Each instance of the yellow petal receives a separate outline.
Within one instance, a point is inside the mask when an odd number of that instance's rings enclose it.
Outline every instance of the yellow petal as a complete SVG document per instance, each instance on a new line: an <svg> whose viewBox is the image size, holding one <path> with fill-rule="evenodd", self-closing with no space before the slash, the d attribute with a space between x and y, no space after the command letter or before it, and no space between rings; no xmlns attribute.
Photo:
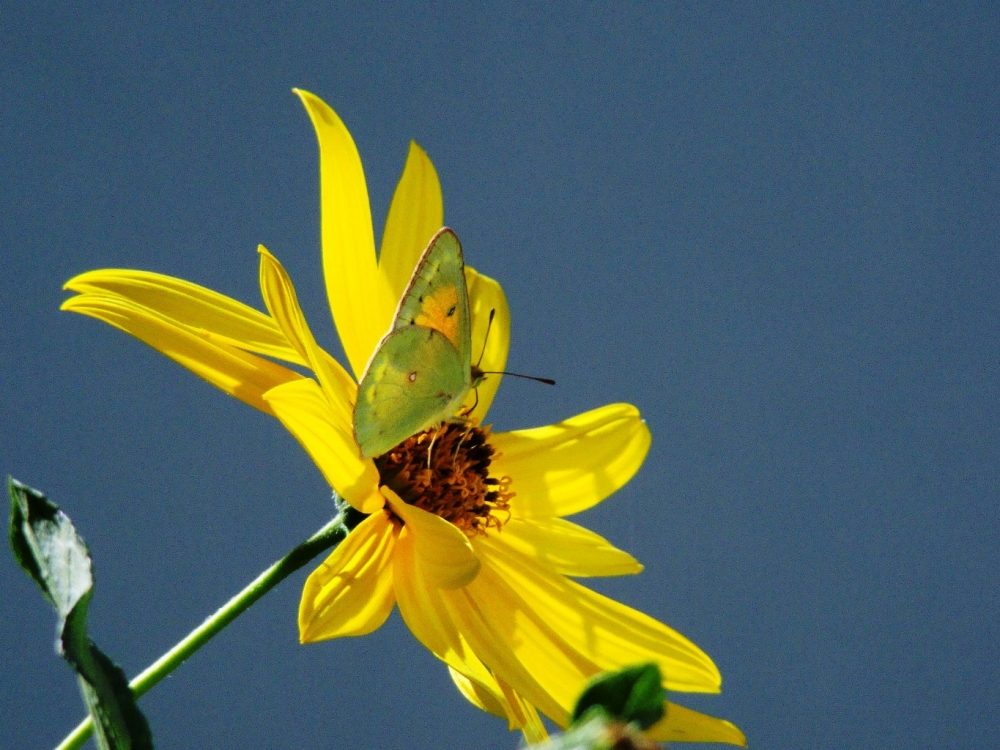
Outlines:
<svg viewBox="0 0 1000 750"><path fill-rule="evenodd" d="M443 225L443 200L438 176L430 159L419 145L411 141L407 161L393 197L385 224L378 266L380 273L387 281L392 299L399 301L409 281L421 254L426 248L431 238Z"/></svg>
<svg viewBox="0 0 1000 750"><path fill-rule="evenodd" d="M501 285L491 278L480 274L470 267L466 267L466 278L469 296L472 331L472 353L473 363L477 362L482 352L480 366L484 371L495 372L504 370L509 350L511 320L507 301ZM502 375L488 375L478 389L478 403L472 414L473 419L481 424L500 385ZM486 334L491 309L496 311L487 341ZM475 403L476 395L471 394L464 402L467 407Z"/></svg>
<svg viewBox="0 0 1000 750"><path fill-rule="evenodd" d="M666 714L663 719L645 732L650 739L659 742L669 741L686 742L713 742L730 744L746 747L746 738L742 731L730 722L700 713L674 703L668 702L666 706Z"/></svg>
<svg viewBox="0 0 1000 750"><path fill-rule="evenodd" d="M333 552L308 578L305 584L299 610L300 642L305 643L343 636L356 636L371 633L384 623L395 603L392 572L392 558L397 534L386 513L376 512L361 522Z"/></svg>
<svg viewBox="0 0 1000 750"><path fill-rule="evenodd" d="M501 692L493 677L469 646L454 622L447 614L443 598L444 590L428 582L423 566L423 558L416 552L415 537L409 527L404 527L399 537L394 558L394 577L395 593L401 616L415 637L438 658L488 692L498 702L502 702Z"/></svg>
<svg viewBox="0 0 1000 750"><path fill-rule="evenodd" d="M194 331L204 331L212 336L214 340L248 351L269 356L304 365L306 361L290 346L274 321L266 315L236 300L203 287L177 278L144 271L117 269L102 269L78 275L66 283L64 288L81 294L90 293L105 296L119 296L141 307L149 308L156 313Z"/></svg>
<svg viewBox="0 0 1000 750"><path fill-rule="evenodd" d="M319 98L306 91L294 89L302 101L316 130L320 152L321 229L324 275L331 309L343 347L356 377L360 377L377 343L389 328L395 305L387 285L378 275L370 207L362 164L350 133L335 112Z"/></svg>
<svg viewBox="0 0 1000 750"><path fill-rule="evenodd" d="M378 490L379 475L373 461L361 459L349 425L334 412L323 391L315 381L306 378L270 390L263 396L276 415L310 455L331 486L354 507L364 513L373 513L384 505L384 501Z"/></svg>
<svg viewBox="0 0 1000 750"><path fill-rule="evenodd" d="M628 553L616 548L601 536L576 524L560 518L511 518L503 527L496 540L511 547L523 556L531 558L564 575L575 576L608 576L634 574L643 571L643 566Z"/></svg>
<svg viewBox="0 0 1000 750"><path fill-rule="evenodd" d="M523 605L507 583L485 561L480 574L469 586L453 591L443 592L441 597L449 617L457 626L473 651L494 674L560 726L566 726L574 701L588 678L599 671L597 667L583 660L583 665L569 649L552 649L550 636L537 641L531 639L539 632L534 622L526 621Z"/></svg>
<svg viewBox="0 0 1000 750"><path fill-rule="evenodd" d="M523 556L493 537L487 536L476 539L476 546L484 563L481 577L489 571L493 579L500 578L516 593L517 603L509 605L525 615L510 621L507 637L518 643L531 641L533 647L555 651L565 648L596 665L600 671L616 670L628 665L647 662L657 662L664 677L664 686L669 690L689 692L720 692L721 677L714 663L702 650L682 635L651 617L577 584Z"/></svg>
<svg viewBox="0 0 1000 750"><path fill-rule="evenodd" d="M528 517L563 516L579 512L595 505L629 481L642 464L650 445L650 433L635 407L627 404L612 404L577 416L556 425L493 435L491 441L500 455L493 459L493 476L510 476L516 497L510 506L513 515Z"/></svg>
<svg viewBox="0 0 1000 750"><path fill-rule="evenodd" d="M453 607L447 603L446 598L456 596L464 603L463 588L447 591L429 582L423 559L416 551L415 536L407 525L401 533L394 560L394 576L397 601L401 615L415 637L438 658L447 664L459 689L468 700L482 709L508 718L511 729L533 730L532 717L537 724L537 716L533 707L527 706L506 684L502 685L480 659L477 651L473 650L465 636L465 632L450 614ZM512 696L515 701L515 706L509 701Z"/></svg>
<svg viewBox="0 0 1000 750"><path fill-rule="evenodd" d="M449 665L449 672L454 684L468 701L477 707L494 715L508 720L509 729L513 731L519 729L523 732L528 743L532 745L540 743L547 739L548 735L536 709L508 685L494 680L489 690Z"/></svg>
<svg viewBox="0 0 1000 750"><path fill-rule="evenodd" d="M489 691L449 665L448 669L453 682L463 696L471 703L482 710L504 719L508 717L507 710L498 697L496 692Z"/></svg>
<svg viewBox="0 0 1000 750"><path fill-rule="evenodd" d="M469 635L466 618L460 622L451 615L455 608L447 599L458 598L460 609L468 609L463 589L447 591L429 583L420 558L415 551L414 535L405 526L397 546L394 564L396 595L400 613L407 625L420 642L453 670L453 678L463 695L478 707L509 719L511 729L523 728L529 713L521 705L511 706L508 695L480 658L480 649L474 650L465 636ZM506 647L498 642L492 646L502 652ZM487 635L478 638L485 643L493 643ZM481 652L489 655L491 646Z"/></svg>
<svg viewBox="0 0 1000 750"><path fill-rule="evenodd" d="M103 321L134 336L227 393L269 414L275 414L262 394L280 385L302 380L302 375L269 361L224 344L212 341L124 298L89 294L84 294L66 300L60 309L87 315Z"/></svg>
<svg viewBox="0 0 1000 750"><path fill-rule="evenodd" d="M523 698L518 692L498 678L497 683L501 689L510 721L511 729L517 728L521 729L528 744L533 745L539 744L548 739L548 734L535 707Z"/></svg>
<svg viewBox="0 0 1000 750"><path fill-rule="evenodd" d="M475 578L480 568L480 563L465 533L441 517L404 502L392 489L383 486L382 491L393 512L402 519L413 535L415 554L428 584L442 589L452 589L465 586Z"/></svg>
<svg viewBox="0 0 1000 750"><path fill-rule="evenodd" d="M324 392L339 420L346 423L353 423L353 403L356 398L357 386L346 371L316 343L298 303L296 294L290 278L280 262L261 245L258 249L260 256L260 282L263 297L271 315L280 327L285 337L317 375Z"/></svg>

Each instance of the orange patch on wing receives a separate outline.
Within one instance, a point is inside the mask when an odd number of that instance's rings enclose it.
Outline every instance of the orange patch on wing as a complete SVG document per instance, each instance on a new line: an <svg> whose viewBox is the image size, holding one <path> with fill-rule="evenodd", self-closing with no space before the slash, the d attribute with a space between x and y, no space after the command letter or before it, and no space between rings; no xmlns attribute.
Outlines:
<svg viewBox="0 0 1000 750"><path fill-rule="evenodd" d="M458 325L459 313L458 306L459 302L457 286L452 285L439 288L431 295L425 296L420 306L420 312L414 319L415 324L435 329L447 337L457 349L460 349Z"/></svg>

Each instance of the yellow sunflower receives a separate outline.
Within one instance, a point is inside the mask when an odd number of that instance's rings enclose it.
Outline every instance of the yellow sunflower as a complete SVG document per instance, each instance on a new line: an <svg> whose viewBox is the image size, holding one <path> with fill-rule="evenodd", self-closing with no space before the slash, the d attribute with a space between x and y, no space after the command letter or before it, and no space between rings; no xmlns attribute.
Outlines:
<svg viewBox="0 0 1000 750"><path fill-rule="evenodd" d="M302 642L369 633L381 626L395 605L414 635L449 668L456 686L472 704L506 719L533 741L545 737L538 711L565 728L577 695L593 674L635 663L655 661L665 676L666 690L718 693L722 679L711 659L689 640L653 618L596 593L567 578L638 573L642 565L598 535L563 518L594 506L627 482L643 463L651 437L634 406L614 403L547 427L494 434L482 422L502 378L493 375L480 386L470 427L450 425L412 437L384 456L362 460L351 429L358 377L390 322L397 302L426 243L443 224L443 204L437 174L425 153L413 143L386 220L380 256L376 257L368 195L361 161L349 132L334 111L313 94L298 90L318 135L321 159L321 227L325 281L335 323L353 375L317 344L305 320L286 270L261 246L260 283L269 316L226 296L182 280L143 271L108 269L81 274L65 285L76 294L62 308L92 316L130 333L224 391L281 420L311 456L333 489L365 517L307 580L298 616ZM481 365L484 370L503 370L508 350L511 317L500 284L466 267L475 351L482 347L490 309L497 311ZM665 718L648 733L656 740L746 742L733 724L669 703ZM306 377L272 359L310 369L315 378Z"/></svg>

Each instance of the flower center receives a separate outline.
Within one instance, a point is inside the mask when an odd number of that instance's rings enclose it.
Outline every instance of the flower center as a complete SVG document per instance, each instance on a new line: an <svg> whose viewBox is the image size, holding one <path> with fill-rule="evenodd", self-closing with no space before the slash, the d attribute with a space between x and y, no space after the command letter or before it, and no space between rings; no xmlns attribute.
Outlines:
<svg viewBox="0 0 1000 750"><path fill-rule="evenodd" d="M509 501L515 495L510 490L511 477L496 479L489 476L489 467L495 451L488 441L489 427L482 428L460 422L446 422L440 426L417 433L385 454L374 459L380 474L381 484L389 487L406 502L443 518L471 536L493 527L499 529L509 517Z"/></svg>

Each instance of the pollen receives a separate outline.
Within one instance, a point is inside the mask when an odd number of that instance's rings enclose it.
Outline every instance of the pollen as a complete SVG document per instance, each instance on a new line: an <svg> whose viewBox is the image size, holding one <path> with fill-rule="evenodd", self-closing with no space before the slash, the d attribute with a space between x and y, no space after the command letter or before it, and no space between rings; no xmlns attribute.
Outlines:
<svg viewBox="0 0 1000 750"><path fill-rule="evenodd" d="M419 432L374 461L380 474L380 484L388 486L406 502L442 517L470 536L486 533L490 527L498 529L510 518L509 503L514 494L510 489L511 477L494 478L489 475L489 467L495 455L493 446L489 442L489 426L479 427L463 422L446 422L442 425Z"/></svg>

